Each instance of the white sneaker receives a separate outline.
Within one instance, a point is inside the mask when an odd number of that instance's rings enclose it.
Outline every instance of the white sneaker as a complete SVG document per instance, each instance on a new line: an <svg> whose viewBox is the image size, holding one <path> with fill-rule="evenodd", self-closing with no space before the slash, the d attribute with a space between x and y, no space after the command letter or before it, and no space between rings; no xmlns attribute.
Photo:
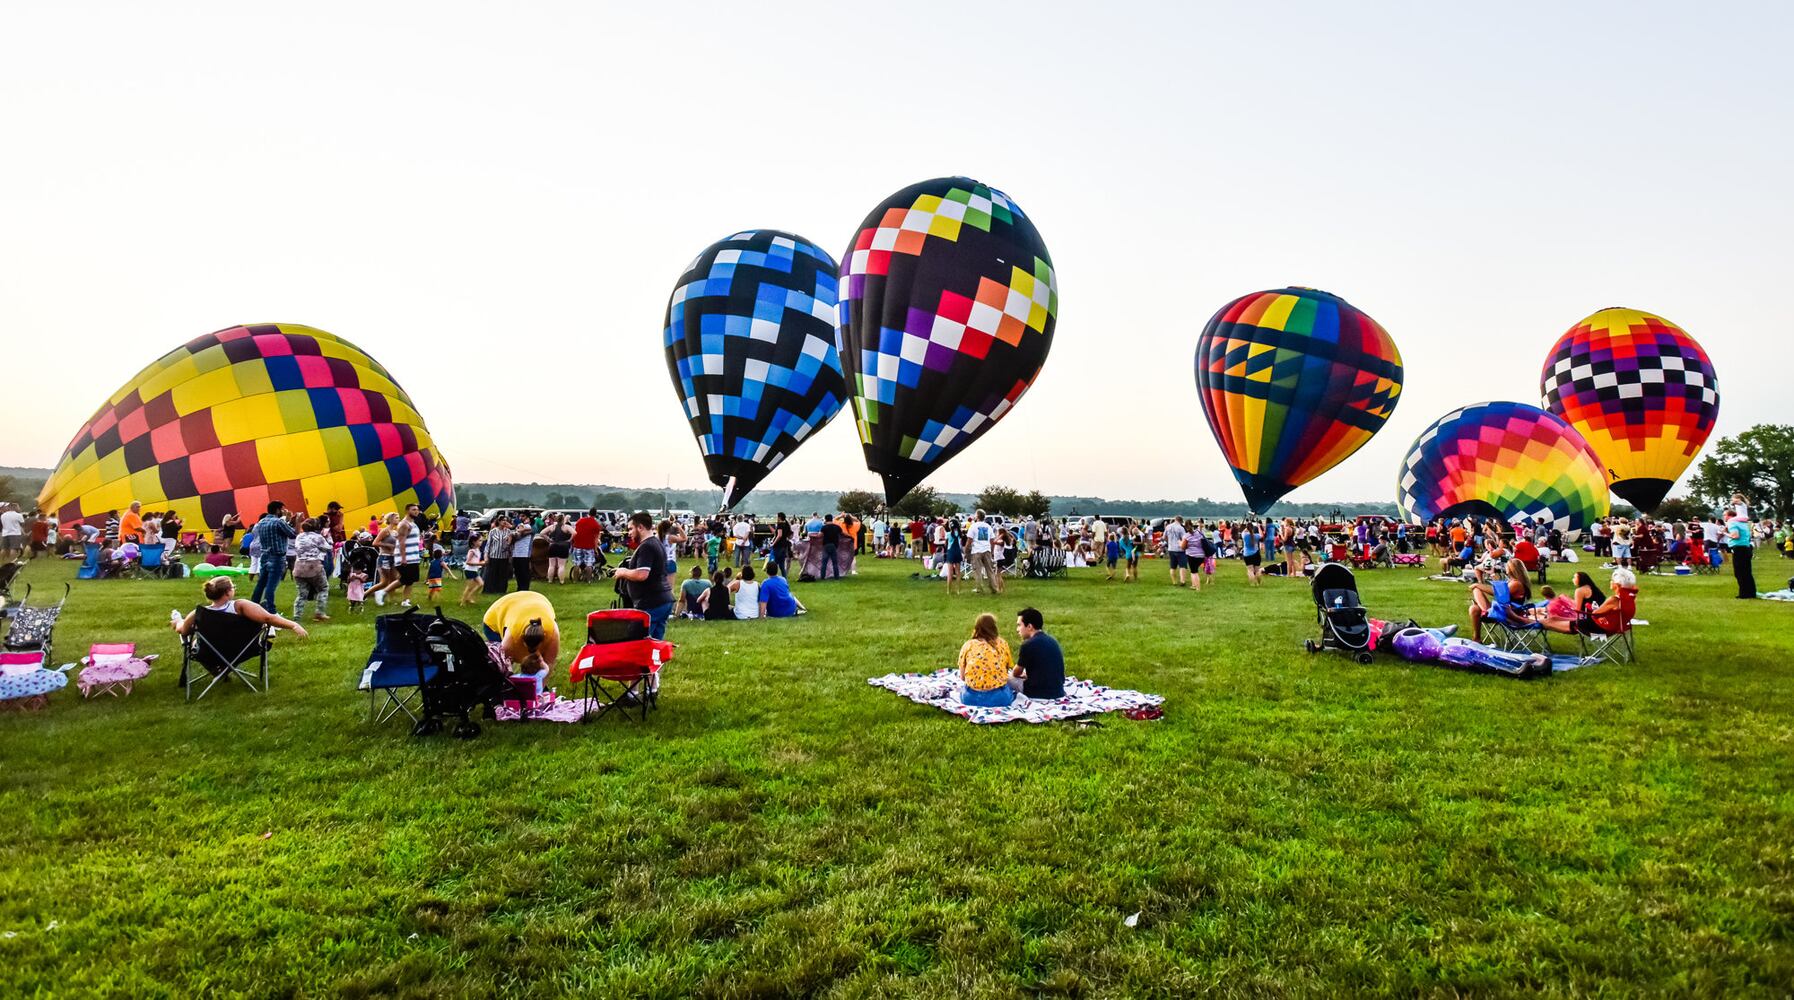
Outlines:
<svg viewBox="0 0 1794 1000"><path fill-rule="evenodd" d="M413 606L412 601L408 599L403 600L399 606L408 608Z"/></svg>

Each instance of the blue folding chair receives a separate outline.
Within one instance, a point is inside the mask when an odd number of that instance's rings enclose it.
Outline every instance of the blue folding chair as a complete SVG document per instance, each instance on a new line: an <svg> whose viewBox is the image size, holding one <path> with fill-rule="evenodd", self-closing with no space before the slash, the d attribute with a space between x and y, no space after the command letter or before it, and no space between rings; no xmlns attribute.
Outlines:
<svg viewBox="0 0 1794 1000"><path fill-rule="evenodd" d="M141 546L139 554L139 570L154 576L164 575L165 567L166 544L160 544L153 546Z"/></svg>
<svg viewBox="0 0 1794 1000"><path fill-rule="evenodd" d="M77 570L76 579L89 580L98 578L99 570L99 560L102 546L98 543L88 541L84 546L85 559Z"/></svg>
<svg viewBox="0 0 1794 1000"><path fill-rule="evenodd" d="M1528 615L1533 605L1513 603L1506 580L1497 580L1494 585L1494 601L1484 620L1484 626L1493 646L1509 651L1552 654L1545 626Z"/></svg>
<svg viewBox="0 0 1794 1000"><path fill-rule="evenodd" d="M419 718L413 706L421 697L421 688L433 680L438 670L426 646L426 632L430 617L416 614L414 609L405 613L382 615L375 618L375 644L363 673L361 686L369 690L370 700L369 722L375 724L383 723L402 711L415 723Z"/></svg>

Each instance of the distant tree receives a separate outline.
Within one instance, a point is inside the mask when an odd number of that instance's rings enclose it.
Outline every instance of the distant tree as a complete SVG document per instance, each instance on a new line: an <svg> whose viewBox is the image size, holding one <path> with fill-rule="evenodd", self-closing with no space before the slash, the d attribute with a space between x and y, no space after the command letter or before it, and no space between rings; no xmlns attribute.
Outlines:
<svg viewBox="0 0 1794 1000"><path fill-rule="evenodd" d="M620 510L630 506L629 499L624 493L613 491L598 494L593 503L595 507L607 510Z"/></svg>
<svg viewBox="0 0 1794 1000"><path fill-rule="evenodd" d="M867 517L875 513L882 504L881 498L873 492L864 490L849 490L838 495L836 499L836 511L851 514L861 518Z"/></svg>
<svg viewBox="0 0 1794 1000"><path fill-rule="evenodd" d="M642 491L634 495L631 503L626 505L629 509L652 512L659 511L667 506L665 493L660 491Z"/></svg>
<svg viewBox="0 0 1794 1000"><path fill-rule="evenodd" d="M473 491L458 495L458 506L465 510L483 510L493 505L485 492L479 491Z"/></svg>
<svg viewBox="0 0 1794 1000"><path fill-rule="evenodd" d="M1681 522L1699 520L1708 515L1710 510L1688 497L1671 497L1660 504L1654 516L1658 521L1669 522Z"/></svg>
<svg viewBox="0 0 1794 1000"><path fill-rule="evenodd" d="M937 497L932 506L931 512L933 516L942 517L956 515L963 513L962 506L957 501Z"/></svg>
<svg viewBox="0 0 1794 1000"><path fill-rule="evenodd" d="M1760 507L1767 505L1778 515L1784 516L1794 508L1794 425L1760 424L1732 437L1722 439L1701 462L1689 485L1690 493L1704 504L1717 507L1727 504L1734 493L1741 493Z"/></svg>
<svg viewBox="0 0 1794 1000"><path fill-rule="evenodd" d="M1023 494L1013 488L997 485L989 485L977 494L975 502L977 507L991 514L1019 515Z"/></svg>
<svg viewBox="0 0 1794 1000"><path fill-rule="evenodd" d="M892 513L910 517L928 517L937 515L937 507L943 502L938 498L935 488L928 486L917 486L890 508Z"/></svg>
<svg viewBox="0 0 1794 1000"><path fill-rule="evenodd" d="M1032 490L1021 497L1021 506L1018 513L1039 519L1050 516L1052 507L1051 499L1037 490Z"/></svg>
<svg viewBox="0 0 1794 1000"><path fill-rule="evenodd" d="M31 502L25 495L21 484L14 476L0 476L0 502L9 502L18 504L22 507L26 506Z"/></svg>

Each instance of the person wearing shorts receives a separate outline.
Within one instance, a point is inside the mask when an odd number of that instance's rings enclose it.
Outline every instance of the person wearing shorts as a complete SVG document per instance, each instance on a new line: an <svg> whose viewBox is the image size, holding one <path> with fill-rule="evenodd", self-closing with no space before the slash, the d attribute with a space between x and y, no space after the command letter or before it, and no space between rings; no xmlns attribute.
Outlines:
<svg viewBox="0 0 1794 1000"><path fill-rule="evenodd" d="M1167 557L1172 586L1179 586L1185 582L1184 577L1188 564L1182 547L1187 532L1180 518L1173 518L1163 528L1163 539Z"/></svg>

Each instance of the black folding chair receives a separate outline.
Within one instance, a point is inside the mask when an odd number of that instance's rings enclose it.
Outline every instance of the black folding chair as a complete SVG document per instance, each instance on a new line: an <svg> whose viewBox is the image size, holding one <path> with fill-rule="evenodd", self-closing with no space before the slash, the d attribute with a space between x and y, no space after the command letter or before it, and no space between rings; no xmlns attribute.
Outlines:
<svg viewBox="0 0 1794 1000"><path fill-rule="evenodd" d="M210 674L210 679L197 696L202 699L222 680L233 678L240 681L253 692L265 692L269 686L268 656L274 629L235 613L202 606L196 609L193 628L183 637L183 656L180 678L187 700L195 700L192 689ZM252 662L258 668L253 672L245 667Z"/></svg>

